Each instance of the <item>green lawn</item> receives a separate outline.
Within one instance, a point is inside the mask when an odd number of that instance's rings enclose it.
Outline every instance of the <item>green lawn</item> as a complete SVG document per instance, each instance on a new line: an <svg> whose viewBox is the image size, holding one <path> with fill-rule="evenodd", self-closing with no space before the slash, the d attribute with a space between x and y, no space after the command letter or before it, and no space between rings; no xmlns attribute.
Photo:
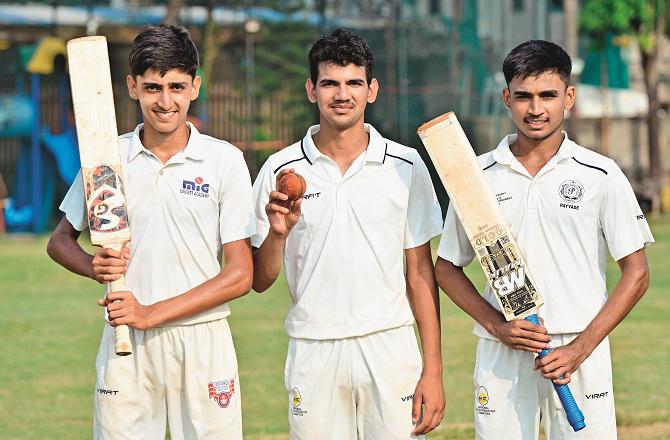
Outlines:
<svg viewBox="0 0 670 440"><path fill-rule="evenodd" d="M75 439L90 438L95 355L102 325L100 311L95 302L101 289L97 284L70 274L50 261L44 252L46 237L13 236L0 239L0 340L6 341L0 362L0 438L5 439ZM648 252L652 273L652 284L644 299L615 331L612 337L615 389L620 438L637 440L670 438L670 384L669 377L670 341L665 337L670 305L670 217L666 216L652 226L657 242ZM286 399L283 387L283 371L287 339L283 330L283 320L289 303L285 284L281 279L270 292L261 294L252 293L232 304L233 315L230 319L240 362L246 439L287 439ZM472 372L476 339L471 334L471 321L442 295L443 354L448 405L444 423L430 439L472 439ZM482 282L479 269L471 266L468 271ZM617 267L612 263L610 280L616 279Z"/></svg>

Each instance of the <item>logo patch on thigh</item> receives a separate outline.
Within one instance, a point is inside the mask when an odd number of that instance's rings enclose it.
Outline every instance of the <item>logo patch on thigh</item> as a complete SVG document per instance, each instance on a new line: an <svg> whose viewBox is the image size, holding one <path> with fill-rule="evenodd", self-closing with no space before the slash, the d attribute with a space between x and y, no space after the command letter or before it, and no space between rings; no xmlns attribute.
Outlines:
<svg viewBox="0 0 670 440"><path fill-rule="evenodd" d="M292 391L291 406L290 410L292 415L297 416L304 416L308 412L300 407L303 402L302 397L297 387L293 387Z"/></svg>
<svg viewBox="0 0 670 440"><path fill-rule="evenodd" d="M209 394L209 398L214 399L217 404L222 408L227 408L230 404L230 403L235 391L235 380L233 378L226 380L209 382L208 387Z"/></svg>
<svg viewBox="0 0 670 440"><path fill-rule="evenodd" d="M490 415L496 412L495 410L488 406L490 402L490 399L488 391L484 386L480 386L478 390L477 389L476 402L475 409L477 414L484 415Z"/></svg>

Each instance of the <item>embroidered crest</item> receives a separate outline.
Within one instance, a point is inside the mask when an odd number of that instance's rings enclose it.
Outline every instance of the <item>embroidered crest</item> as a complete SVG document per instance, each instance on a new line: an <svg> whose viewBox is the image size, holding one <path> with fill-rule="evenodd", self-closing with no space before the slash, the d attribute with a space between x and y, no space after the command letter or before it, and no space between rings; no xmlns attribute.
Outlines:
<svg viewBox="0 0 670 440"><path fill-rule="evenodd" d="M562 199L567 202L574 203L579 202L583 197L584 193L584 189L583 185L579 182L575 180L567 180L559 185L559 194Z"/></svg>
<svg viewBox="0 0 670 440"><path fill-rule="evenodd" d="M233 378L232 379L219 381L209 382L208 386L209 394L209 398L214 399L221 408L227 408L235 391L235 382Z"/></svg>

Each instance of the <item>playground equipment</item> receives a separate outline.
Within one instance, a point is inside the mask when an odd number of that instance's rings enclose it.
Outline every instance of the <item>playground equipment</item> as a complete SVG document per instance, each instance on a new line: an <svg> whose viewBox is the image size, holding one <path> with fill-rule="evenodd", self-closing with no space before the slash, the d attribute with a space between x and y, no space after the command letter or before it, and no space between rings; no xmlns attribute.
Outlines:
<svg viewBox="0 0 670 440"><path fill-rule="evenodd" d="M69 110L69 89L66 74L64 70L66 52L65 41L55 37L44 37L36 46L23 46L20 50L24 72L17 72L17 94L0 96L0 137L14 137L22 139L16 165L16 178L13 191L5 210L6 225L9 231L27 231L40 232L44 231L54 206L54 200L59 176L68 186L73 181L79 168L75 129L68 120ZM58 110L61 134L52 134L47 128L42 126L40 115L40 104L42 76L58 74ZM24 93L26 86L26 76L29 82L28 93Z"/></svg>

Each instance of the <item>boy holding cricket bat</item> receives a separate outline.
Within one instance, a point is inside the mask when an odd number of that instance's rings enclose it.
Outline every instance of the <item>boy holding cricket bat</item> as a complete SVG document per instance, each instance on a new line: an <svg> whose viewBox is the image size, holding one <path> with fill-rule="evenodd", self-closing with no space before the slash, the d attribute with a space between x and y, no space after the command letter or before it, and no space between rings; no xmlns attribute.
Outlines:
<svg viewBox="0 0 670 440"><path fill-rule="evenodd" d="M528 41L513 49L502 64L508 86L502 91L502 99L510 111L517 133L505 137L496 149L479 157L479 162L501 209L515 236L545 304L539 311L544 323L539 326L522 319L505 321L489 285L482 298L462 270L475 256L462 224L450 205L438 253L436 275L439 285L455 303L476 320L474 332L479 339L474 377L474 408L477 439L532 439L538 436L540 417L549 439L579 438L598 439L616 439L616 428L608 334L624 318L647 290L649 275L644 249L653 238L628 181L614 161L574 143L561 128L565 111L572 107L576 98L575 87L569 84L571 60L561 47L546 41ZM586 421L586 428L574 433L549 380L559 384L568 383ZM621 275L611 293L606 292L605 273L608 251L620 267ZM554 351L540 360L533 355L550 346Z"/></svg>
<svg viewBox="0 0 670 440"><path fill-rule="evenodd" d="M252 281L252 258L249 238L254 231L250 178L241 151L228 143L200 134L186 119L190 103L197 98L201 79L196 75L198 52L186 29L176 26L161 25L145 29L136 37L129 56L131 74L126 78L130 97L139 102L144 120L134 131L120 137L121 155L132 237L130 244L120 252L103 248L91 256L79 246L77 239L87 224L81 175L76 179L60 207L65 215L51 237L47 250L55 261L74 272L101 282L117 281L124 273L128 291L112 292L98 303L107 310L109 325L105 326L96 363L97 378L95 396L94 438L161 439L166 436L166 421L172 439L242 439L240 391L236 356L226 317L230 314L228 302L248 292ZM130 326L134 353L121 358L115 354L113 326ZM225 266L221 269L220 256L225 257Z"/></svg>

